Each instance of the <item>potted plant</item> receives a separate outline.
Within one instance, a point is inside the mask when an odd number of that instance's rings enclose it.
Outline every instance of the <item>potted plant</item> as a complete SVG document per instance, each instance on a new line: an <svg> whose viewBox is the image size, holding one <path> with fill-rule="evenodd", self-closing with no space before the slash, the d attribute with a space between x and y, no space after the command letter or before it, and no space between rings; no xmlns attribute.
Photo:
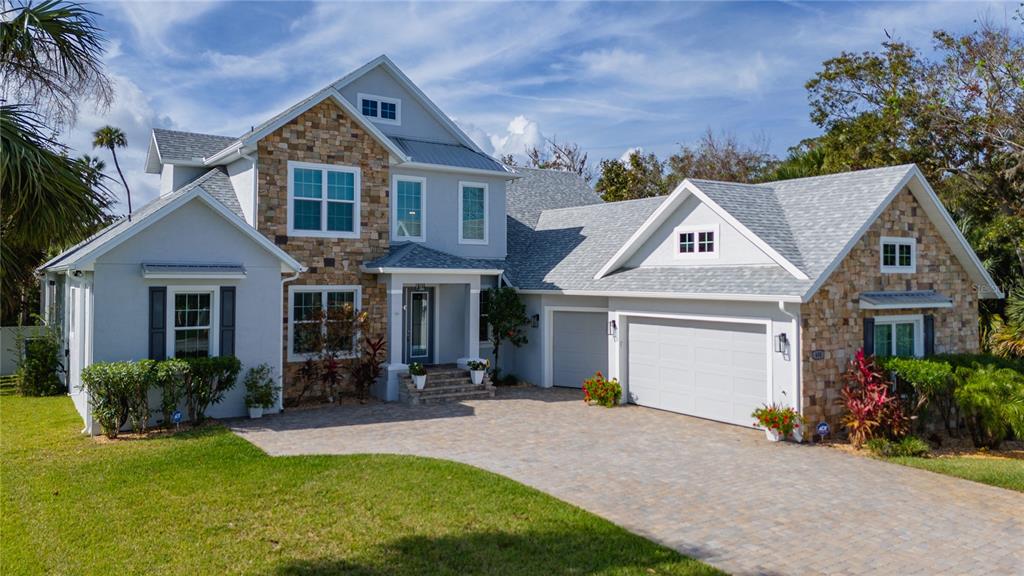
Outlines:
<svg viewBox="0 0 1024 576"><path fill-rule="evenodd" d="M425 387L427 373L425 367L420 363L414 362L409 365L409 370L416 388L416 389L421 390Z"/></svg>
<svg viewBox="0 0 1024 576"><path fill-rule="evenodd" d="M484 376L489 365L488 360L471 360L467 362L467 366L470 372L471 380L474 385L478 385L482 384Z"/></svg>
<svg viewBox="0 0 1024 576"><path fill-rule="evenodd" d="M264 410L272 407L277 403L278 393L269 365L261 364L249 370L245 378L246 396L246 402L250 418L254 419L261 418Z"/></svg>
<svg viewBox="0 0 1024 576"><path fill-rule="evenodd" d="M776 442L784 439L800 427L801 417L793 408L773 405L764 405L753 412L752 417L756 420L755 425L764 428L768 441ZM798 441L802 440L802 433Z"/></svg>

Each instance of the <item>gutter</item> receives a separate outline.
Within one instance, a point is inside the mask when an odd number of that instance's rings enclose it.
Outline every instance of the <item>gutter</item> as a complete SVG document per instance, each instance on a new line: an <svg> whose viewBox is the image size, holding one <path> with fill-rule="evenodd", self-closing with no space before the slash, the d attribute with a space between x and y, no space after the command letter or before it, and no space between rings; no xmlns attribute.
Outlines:
<svg viewBox="0 0 1024 576"><path fill-rule="evenodd" d="M283 412L283 383L285 344L285 329L278 330L279 339L278 352L282 355L281 370L282 378L280 394L279 393L276 405L278 413ZM297 279L303 270L294 272L292 275L282 278L281 283L281 300L283 303L285 294L284 285Z"/></svg>

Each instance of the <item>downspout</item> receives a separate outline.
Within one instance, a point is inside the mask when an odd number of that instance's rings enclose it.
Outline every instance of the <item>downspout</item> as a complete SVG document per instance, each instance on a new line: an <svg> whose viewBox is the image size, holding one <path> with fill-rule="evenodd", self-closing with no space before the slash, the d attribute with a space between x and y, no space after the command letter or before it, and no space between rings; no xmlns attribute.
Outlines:
<svg viewBox="0 0 1024 576"><path fill-rule="evenodd" d="M284 392L283 388L284 366L287 360L285 349L285 343L284 330L279 330L279 343L278 350L281 355L282 360L281 373L281 388L276 407L279 413L283 411L283 396ZM304 270L294 271L292 275L282 278L281 283L281 291L280 298L282 302L285 294L284 286L289 282L296 280Z"/></svg>
<svg viewBox="0 0 1024 576"><path fill-rule="evenodd" d="M799 353L801 344L800 339L799 317L788 312L785 308L785 302L779 299L778 304L779 311L791 319L791 324L793 327L793 336L790 346L790 355L792 363L792 380L795 394L794 395L793 404L797 411L802 414L802 384L800 380L799 359Z"/></svg>

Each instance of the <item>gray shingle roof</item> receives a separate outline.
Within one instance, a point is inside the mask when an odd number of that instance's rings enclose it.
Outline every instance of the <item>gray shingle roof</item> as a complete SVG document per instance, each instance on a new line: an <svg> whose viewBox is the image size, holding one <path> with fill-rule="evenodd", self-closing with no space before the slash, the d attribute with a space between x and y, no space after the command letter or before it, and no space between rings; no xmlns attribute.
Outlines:
<svg viewBox="0 0 1024 576"><path fill-rule="evenodd" d="M135 210L132 214L132 220L123 217L99 231L92 236L66 250L41 266L40 270L60 265L75 260L78 255L85 254L109 239L127 230L135 223L158 210L180 196L197 187L201 187L209 194L223 203L236 214L241 217L241 211L227 175L222 168L214 168L173 192L159 197ZM234 207L225 202L228 190L233 201Z"/></svg>
<svg viewBox="0 0 1024 576"><path fill-rule="evenodd" d="M225 148L237 139L232 137L170 130L158 128L154 128L153 132L162 161L187 161L196 160L211 156Z"/></svg>
<svg viewBox="0 0 1024 576"><path fill-rule="evenodd" d="M375 260L363 263L364 269L392 268L425 269L467 270L499 270L505 268L505 262L500 260L470 259L457 256L444 252L426 247L417 243L399 243L391 246L388 254Z"/></svg>
<svg viewBox="0 0 1024 576"><path fill-rule="evenodd" d="M504 167L493 158L477 152L461 144L452 144L413 139L395 136L388 136L410 159L411 161L438 165L504 172Z"/></svg>
<svg viewBox="0 0 1024 576"><path fill-rule="evenodd" d="M535 227L540 214L545 210L603 203L599 195L588 185L584 179L575 173L559 170L513 167L513 172L521 178L508 182L506 189L506 206L508 216L531 228Z"/></svg>

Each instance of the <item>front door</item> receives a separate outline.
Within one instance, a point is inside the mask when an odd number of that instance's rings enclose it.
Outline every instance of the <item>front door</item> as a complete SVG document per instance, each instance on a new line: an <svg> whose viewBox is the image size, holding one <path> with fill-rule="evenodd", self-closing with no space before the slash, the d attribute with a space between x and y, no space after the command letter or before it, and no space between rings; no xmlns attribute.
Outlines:
<svg viewBox="0 0 1024 576"><path fill-rule="evenodd" d="M416 362L425 364L433 363L433 351L434 347L433 334L434 288L425 287L423 288L408 288L405 292L405 333L404 360L406 364Z"/></svg>

